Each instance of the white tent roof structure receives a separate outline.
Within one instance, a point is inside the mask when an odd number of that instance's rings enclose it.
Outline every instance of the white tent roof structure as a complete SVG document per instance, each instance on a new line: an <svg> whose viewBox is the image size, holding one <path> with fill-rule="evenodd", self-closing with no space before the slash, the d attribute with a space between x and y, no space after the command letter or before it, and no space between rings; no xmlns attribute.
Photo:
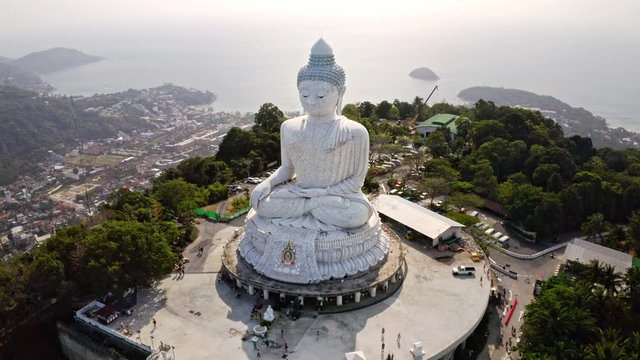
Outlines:
<svg viewBox="0 0 640 360"><path fill-rule="evenodd" d="M622 252L580 239L575 239L566 246L564 254L567 260L576 261L584 264L588 264L593 260L597 260L601 263L605 263L614 267L617 272L624 274L628 268L632 266L633 257L630 255Z"/></svg>
<svg viewBox="0 0 640 360"><path fill-rule="evenodd" d="M357 351L353 352L345 353L346 360L366 360L366 358L363 352L361 351Z"/></svg>
<svg viewBox="0 0 640 360"><path fill-rule="evenodd" d="M436 239L452 227L463 228L465 226L419 205L404 199L398 196L381 194L371 202L378 212L419 232L427 236L432 239Z"/></svg>

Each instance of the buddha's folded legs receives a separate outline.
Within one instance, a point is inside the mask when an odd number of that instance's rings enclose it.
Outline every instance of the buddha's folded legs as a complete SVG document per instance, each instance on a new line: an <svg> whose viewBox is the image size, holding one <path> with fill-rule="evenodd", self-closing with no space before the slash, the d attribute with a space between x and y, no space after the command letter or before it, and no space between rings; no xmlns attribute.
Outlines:
<svg viewBox="0 0 640 360"><path fill-rule="evenodd" d="M334 207L320 206L310 211L312 215L323 223L330 224L342 228L356 228L365 224L371 215L368 207L363 203L346 199L342 199L347 207L343 208L339 207Z"/></svg>
<svg viewBox="0 0 640 360"><path fill-rule="evenodd" d="M309 213L321 222L341 228L354 228L364 225L370 216L370 209L363 203L333 195L322 196L314 198L307 198L301 197L296 194L285 189L279 189L260 201L256 211L259 216L270 218L297 218Z"/></svg>
<svg viewBox="0 0 640 360"><path fill-rule="evenodd" d="M285 218L302 217L304 214L306 199L299 197L277 197L272 193L264 199L259 202L259 206L255 210L257 214L263 217L274 218Z"/></svg>

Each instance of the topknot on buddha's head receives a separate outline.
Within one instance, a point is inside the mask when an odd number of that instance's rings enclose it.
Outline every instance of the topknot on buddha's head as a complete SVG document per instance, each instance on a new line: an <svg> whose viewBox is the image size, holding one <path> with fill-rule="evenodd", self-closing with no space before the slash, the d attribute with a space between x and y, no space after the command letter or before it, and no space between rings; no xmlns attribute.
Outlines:
<svg viewBox="0 0 640 360"><path fill-rule="evenodd" d="M321 38L312 46L308 64L301 68L298 74L297 81L298 87L302 81L310 80L311 81L323 81L331 84L338 88L340 92L344 91L346 79L345 73L342 67L336 64L332 49L325 40Z"/></svg>

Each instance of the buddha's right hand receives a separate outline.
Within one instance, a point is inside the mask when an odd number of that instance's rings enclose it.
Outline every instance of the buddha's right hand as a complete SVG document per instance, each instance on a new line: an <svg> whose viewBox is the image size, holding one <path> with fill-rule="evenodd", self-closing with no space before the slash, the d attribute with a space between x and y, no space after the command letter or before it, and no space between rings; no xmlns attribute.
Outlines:
<svg viewBox="0 0 640 360"><path fill-rule="evenodd" d="M262 182L256 186L253 190L251 194L251 204L254 209L258 208L259 201L263 200L265 198L270 194L271 190L271 185L268 180Z"/></svg>

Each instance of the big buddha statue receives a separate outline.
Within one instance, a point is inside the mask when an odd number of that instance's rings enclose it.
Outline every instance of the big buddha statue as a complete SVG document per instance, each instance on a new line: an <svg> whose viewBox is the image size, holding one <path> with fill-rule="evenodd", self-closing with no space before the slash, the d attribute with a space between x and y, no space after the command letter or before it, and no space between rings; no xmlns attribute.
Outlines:
<svg viewBox="0 0 640 360"><path fill-rule="evenodd" d="M369 138L367 130L360 124L338 114L345 91L345 72L335 61L332 48L321 38L312 48L308 64L299 71L297 81L299 96L305 115L287 120L281 125L281 165L272 175L257 186L251 194L252 209L247 217L244 236L240 243L240 254L256 271L270 278L293 283L314 283L329 279L355 275L373 268L383 260L388 250L387 240L382 234L377 213L361 191L368 168Z"/></svg>

